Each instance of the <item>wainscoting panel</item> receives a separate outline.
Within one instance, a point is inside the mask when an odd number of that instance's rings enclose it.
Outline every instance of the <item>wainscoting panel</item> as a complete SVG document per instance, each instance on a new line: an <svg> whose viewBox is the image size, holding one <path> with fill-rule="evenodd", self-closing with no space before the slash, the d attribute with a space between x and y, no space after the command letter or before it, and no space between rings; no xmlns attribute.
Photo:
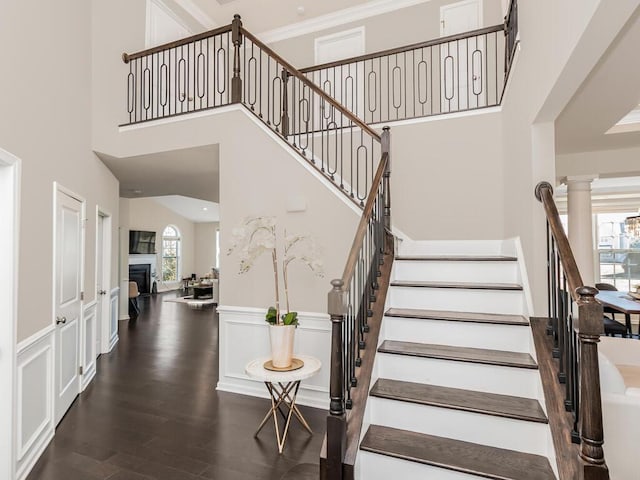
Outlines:
<svg viewBox="0 0 640 480"><path fill-rule="evenodd" d="M249 378L245 372L245 365L255 358L270 355L269 334L268 325L265 321L265 309L241 307L218 306L220 330L219 335L220 350L218 390L268 398L268 394L263 383ZM294 352L317 357L322 363L321 371L315 376L302 382L298 396L298 403L319 408L328 409L329 395L331 324L328 314L299 312L300 327L297 327Z"/></svg>
<svg viewBox="0 0 640 480"><path fill-rule="evenodd" d="M17 371L16 412L17 420L16 451L17 455L16 462L17 479L22 480L26 477L54 435L53 370L53 358L54 327L50 326L32 337L18 344L17 363Z"/></svg>
<svg viewBox="0 0 640 480"><path fill-rule="evenodd" d="M110 293L109 333L109 352L114 348L118 341L118 317L119 295L119 287L115 287Z"/></svg>
<svg viewBox="0 0 640 480"><path fill-rule="evenodd" d="M95 301L83 306L82 329L81 328L82 341L82 363L83 373L81 379L81 391L84 391L96 375L96 360L97 354L96 350L97 320L97 304Z"/></svg>

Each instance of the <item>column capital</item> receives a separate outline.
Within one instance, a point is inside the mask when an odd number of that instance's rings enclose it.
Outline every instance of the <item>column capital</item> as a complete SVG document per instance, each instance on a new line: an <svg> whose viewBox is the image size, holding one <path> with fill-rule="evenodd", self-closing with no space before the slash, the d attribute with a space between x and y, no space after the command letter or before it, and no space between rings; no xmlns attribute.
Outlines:
<svg viewBox="0 0 640 480"><path fill-rule="evenodd" d="M563 184L567 184L567 185L579 183L590 183L594 180L599 178L599 175L595 174L585 174L583 175L574 175L562 177L559 181Z"/></svg>
<svg viewBox="0 0 640 480"><path fill-rule="evenodd" d="M599 175L579 175L562 177L560 182L567 185L567 190L576 191L591 191L591 185L593 180L599 178Z"/></svg>

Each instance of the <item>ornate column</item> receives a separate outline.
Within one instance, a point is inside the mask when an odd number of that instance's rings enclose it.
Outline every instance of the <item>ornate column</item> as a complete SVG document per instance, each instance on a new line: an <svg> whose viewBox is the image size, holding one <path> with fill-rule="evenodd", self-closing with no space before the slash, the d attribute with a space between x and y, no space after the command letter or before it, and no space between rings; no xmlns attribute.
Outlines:
<svg viewBox="0 0 640 480"><path fill-rule="evenodd" d="M564 181L568 188L568 238L584 283L591 286L595 285L594 251L592 216L591 184L594 179L599 178L595 175L567 176Z"/></svg>

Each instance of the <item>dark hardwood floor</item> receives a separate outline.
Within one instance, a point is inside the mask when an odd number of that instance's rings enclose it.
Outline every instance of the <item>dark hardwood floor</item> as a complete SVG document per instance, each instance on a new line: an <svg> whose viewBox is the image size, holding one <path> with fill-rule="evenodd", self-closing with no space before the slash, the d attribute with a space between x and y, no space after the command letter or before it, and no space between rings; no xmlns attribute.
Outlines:
<svg viewBox="0 0 640 480"><path fill-rule="evenodd" d="M98 374L87 390L80 395L57 428L55 437L29 476L27 480L193 480L198 479L269 480L318 478L317 472L326 416L326 411L300 407L315 433L311 437L294 419L283 455L278 454L272 423L262 431L257 439L252 435L271 404L268 400L215 391L218 375L218 317L212 308L192 309L184 304L162 301L173 293L141 298L142 313L136 322L120 322L120 341L111 354L102 355L98 361Z"/></svg>

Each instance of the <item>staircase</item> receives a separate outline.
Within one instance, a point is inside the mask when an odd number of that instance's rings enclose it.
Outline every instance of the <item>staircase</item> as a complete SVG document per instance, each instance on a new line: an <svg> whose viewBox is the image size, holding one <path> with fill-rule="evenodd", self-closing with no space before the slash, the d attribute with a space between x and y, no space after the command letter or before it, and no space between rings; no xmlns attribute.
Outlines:
<svg viewBox="0 0 640 480"><path fill-rule="evenodd" d="M405 242L401 243L393 267L365 416L365 425L356 467L356 477L369 480L394 478L411 479L435 478L439 480L484 478L523 480L555 479L555 459L529 323L525 315L525 299L515 247L507 242L480 241L448 242Z"/></svg>

